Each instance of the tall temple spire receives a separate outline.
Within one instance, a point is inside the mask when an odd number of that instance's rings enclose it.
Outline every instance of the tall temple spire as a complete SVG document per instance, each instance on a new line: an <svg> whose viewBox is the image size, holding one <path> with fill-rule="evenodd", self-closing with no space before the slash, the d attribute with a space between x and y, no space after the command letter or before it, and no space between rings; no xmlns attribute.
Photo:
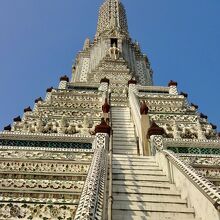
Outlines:
<svg viewBox="0 0 220 220"><path fill-rule="evenodd" d="M112 30L116 30L120 32L121 34L128 35L128 27L127 23L126 12L124 7L120 0L106 0L102 5L100 8L99 13L98 25L97 27L96 38L105 33Z"/></svg>

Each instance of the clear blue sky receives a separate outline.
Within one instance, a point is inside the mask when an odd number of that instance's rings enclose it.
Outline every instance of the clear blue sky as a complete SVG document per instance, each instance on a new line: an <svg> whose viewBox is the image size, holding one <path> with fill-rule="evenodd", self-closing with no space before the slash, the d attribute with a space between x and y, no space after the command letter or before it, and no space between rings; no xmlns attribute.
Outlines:
<svg viewBox="0 0 220 220"><path fill-rule="evenodd" d="M0 0L0 98L1 102L0 113L0 127L8 125L14 117L23 114L23 109L28 106L33 106L34 100L40 96L44 97L46 88L58 85L59 77L65 73L70 76L72 62L76 54L82 47L86 36L93 38L96 28L98 9L103 0ZM144 53L148 54L153 68L155 85L166 85L170 78L179 82L179 90L189 93L189 101L199 105L199 110L209 116L209 121L217 125L220 131L219 99L220 63L220 0L214 0L131 0L122 0L127 10L130 32L133 39L139 41Z"/></svg>

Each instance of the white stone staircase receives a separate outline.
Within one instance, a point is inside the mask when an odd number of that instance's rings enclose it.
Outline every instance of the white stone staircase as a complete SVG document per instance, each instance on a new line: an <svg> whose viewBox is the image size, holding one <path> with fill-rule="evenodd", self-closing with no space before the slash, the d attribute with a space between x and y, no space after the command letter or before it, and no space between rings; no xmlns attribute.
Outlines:
<svg viewBox="0 0 220 220"><path fill-rule="evenodd" d="M137 150L133 124L131 121L129 108L125 107L112 107L113 146L113 202L112 219L115 220L191 220L199 220L194 218L194 209L187 207L187 202L181 199L180 193L174 184L170 184L167 177L156 163L154 157L149 157L137 156Z"/></svg>
<svg viewBox="0 0 220 220"><path fill-rule="evenodd" d="M130 115L130 111L128 107L112 107L112 119L113 139L113 147L114 145L113 152L115 154L120 154L137 155L137 149L135 136L134 131L134 126L131 120Z"/></svg>

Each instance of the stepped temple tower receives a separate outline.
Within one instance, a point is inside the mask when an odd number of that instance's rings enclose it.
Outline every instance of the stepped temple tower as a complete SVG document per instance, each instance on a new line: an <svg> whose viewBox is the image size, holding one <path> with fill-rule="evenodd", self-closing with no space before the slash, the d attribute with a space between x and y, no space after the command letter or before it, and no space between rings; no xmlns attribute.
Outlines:
<svg viewBox="0 0 220 220"><path fill-rule="evenodd" d="M179 92L177 82L172 81L166 86L157 86L153 84L153 73L147 56L143 54L138 43L133 41L129 34L125 8L119 0L105 0L100 9L96 34L93 40L86 39L82 50L78 53L75 63L72 68L72 77L62 76L58 88L47 88L45 99L37 97L33 108L29 107L25 108L23 116L15 117L12 124L5 127L0 136L0 220L75 220L145 220L220 220L220 139L215 125L209 123L206 115L199 113L198 106L188 102L186 93Z"/></svg>

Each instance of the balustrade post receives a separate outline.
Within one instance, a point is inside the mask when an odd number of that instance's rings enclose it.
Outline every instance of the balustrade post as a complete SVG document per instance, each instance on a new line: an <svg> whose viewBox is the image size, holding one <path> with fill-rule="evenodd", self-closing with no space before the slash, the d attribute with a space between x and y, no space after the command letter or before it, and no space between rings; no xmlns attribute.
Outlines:
<svg viewBox="0 0 220 220"><path fill-rule="evenodd" d="M142 133L141 136L142 134L143 148L143 155L146 156L147 156L151 155L151 152L149 143L147 138L147 134L148 130L150 127L150 121L148 112L149 110L144 100L141 104L140 110L141 118L141 129Z"/></svg>

